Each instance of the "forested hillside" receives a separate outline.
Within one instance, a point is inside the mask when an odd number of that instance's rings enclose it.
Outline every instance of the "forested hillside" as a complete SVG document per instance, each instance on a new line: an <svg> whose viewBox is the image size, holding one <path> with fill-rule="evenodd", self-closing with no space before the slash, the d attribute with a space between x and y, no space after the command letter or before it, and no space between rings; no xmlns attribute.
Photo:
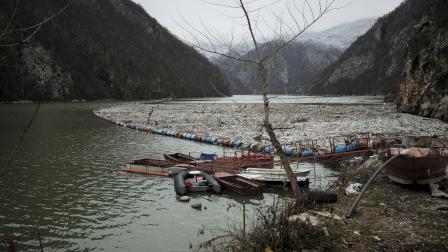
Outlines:
<svg viewBox="0 0 448 252"><path fill-rule="evenodd" d="M143 99L168 96L183 97L217 96L230 94L227 80L217 67L209 63L207 59L179 40L147 14L142 7L129 0L75 0L67 8L40 27L25 29L53 15L66 5L67 1L38 0L32 1L21 1L14 16L15 0L2 0L0 4L0 32L6 26L6 32L0 39L0 100L61 100L84 99ZM25 40L35 33L29 40L14 46L9 45Z"/></svg>

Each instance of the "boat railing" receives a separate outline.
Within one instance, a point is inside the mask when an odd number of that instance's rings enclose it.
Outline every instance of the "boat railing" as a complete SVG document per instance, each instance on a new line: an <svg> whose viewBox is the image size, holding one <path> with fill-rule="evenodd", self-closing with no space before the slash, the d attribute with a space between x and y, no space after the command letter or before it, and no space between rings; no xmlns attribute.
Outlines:
<svg viewBox="0 0 448 252"><path fill-rule="evenodd" d="M387 156L404 155L409 155L408 151L413 148L417 148L419 151L420 149L419 154L423 156L423 157L436 156L448 156L448 146L444 144L440 141L441 145L436 144L434 143L427 147L426 148L417 146L408 146L404 144L394 144L389 147L386 152ZM426 151L421 151L422 150L428 150Z"/></svg>

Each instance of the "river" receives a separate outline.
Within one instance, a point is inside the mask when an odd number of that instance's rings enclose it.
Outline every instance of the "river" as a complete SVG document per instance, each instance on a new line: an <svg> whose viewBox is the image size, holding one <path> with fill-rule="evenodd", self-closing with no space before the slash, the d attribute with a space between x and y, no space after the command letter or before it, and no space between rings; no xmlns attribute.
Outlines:
<svg viewBox="0 0 448 252"><path fill-rule="evenodd" d="M91 113L95 108L113 105L113 102L85 102L81 103L52 103L42 104L34 121L19 145L19 139L35 108L36 104L0 104L1 163L0 178L0 239L16 239L20 250L37 249L39 245L37 235L39 229L44 249L54 251L185 251L210 237L210 231L198 235L198 230L225 228L233 224L240 224L242 217L242 201L248 205L248 216L261 204L269 204L275 194L269 191L256 198L247 198L227 193L219 195L209 194L195 194L191 202L201 202L206 209L199 211L191 208L189 204L177 201L171 178L121 173L116 171L130 160L147 157L162 158L163 153L200 151L222 153L221 147L144 133L135 130L123 128L97 118ZM307 164L316 170L316 176L334 176L338 174L330 168L317 164ZM17 146L17 150L8 168L7 163ZM318 179L312 186L322 186L322 180Z"/></svg>

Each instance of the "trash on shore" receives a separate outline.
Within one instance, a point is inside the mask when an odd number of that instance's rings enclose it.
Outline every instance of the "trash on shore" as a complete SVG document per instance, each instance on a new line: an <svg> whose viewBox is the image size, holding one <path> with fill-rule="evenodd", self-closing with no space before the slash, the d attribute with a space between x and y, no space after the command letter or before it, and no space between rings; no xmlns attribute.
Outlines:
<svg viewBox="0 0 448 252"><path fill-rule="evenodd" d="M345 190L346 195L355 195L359 194L360 191L362 187L362 184L358 183L350 183L348 187Z"/></svg>
<svg viewBox="0 0 448 252"><path fill-rule="evenodd" d="M439 198L448 199L448 193L444 192L439 189L439 185L435 183L429 183L430 193L431 191L431 196L435 198Z"/></svg>
<svg viewBox="0 0 448 252"><path fill-rule="evenodd" d="M293 215L288 218L288 220L293 222L295 221L299 221L305 223L311 224L313 226L317 226L322 224L322 223L319 218L324 218L336 220L338 221L343 220L343 218L336 214L328 213L330 212L324 212L316 211L308 210L310 211L300 213L300 214Z"/></svg>
<svg viewBox="0 0 448 252"><path fill-rule="evenodd" d="M299 221L305 223L307 223L313 226L317 226L320 225L320 222L318 218L314 216L307 212L304 212L299 214L290 216L288 219L288 220L292 222Z"/></svg>

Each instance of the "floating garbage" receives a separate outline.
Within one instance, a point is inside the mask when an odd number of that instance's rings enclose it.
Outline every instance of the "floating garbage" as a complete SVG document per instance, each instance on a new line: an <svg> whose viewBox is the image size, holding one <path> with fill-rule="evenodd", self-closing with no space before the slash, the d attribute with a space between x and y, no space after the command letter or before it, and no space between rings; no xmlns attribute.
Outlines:
<svg viewBox="0 0 448 252"><path fill-rule="evenodd" d="M160 129L154 128L129 121L124 122L120 120L113 120L100 114L94 112L96 116L114 123L121 126L142 131L165 136L180 138L193 141L202 142L210 144L220 145L224 147L237 148L256 152L275 153L276 149L272 146L265 146L258 143L245 143L239 139L233 139L226 137L213 136L207 133L189 132L183 132L170 129ZM283 146L282 149L286 156L298 156L303 158L307 158L321 156L321 154L314 150L304 150L298 149L292 146ZM364 145L358 141L352 141L350 144L346 145L335 146L333 151L336 153L346 152L360 149Z"/></svg>
<svg viewBox="0 0 448 252"><path fill-rule="evenodd" d="M202 204L200 203L194 203L190 206L193 208L198 210L202 210Z"/></svg>
<svg viewBox="0 0 448 252"><path fill-rule="evenodd" d="M186 195L179 197L179 201L185 202L189 202L191 198L192 197L190 197Z"/></svg>

